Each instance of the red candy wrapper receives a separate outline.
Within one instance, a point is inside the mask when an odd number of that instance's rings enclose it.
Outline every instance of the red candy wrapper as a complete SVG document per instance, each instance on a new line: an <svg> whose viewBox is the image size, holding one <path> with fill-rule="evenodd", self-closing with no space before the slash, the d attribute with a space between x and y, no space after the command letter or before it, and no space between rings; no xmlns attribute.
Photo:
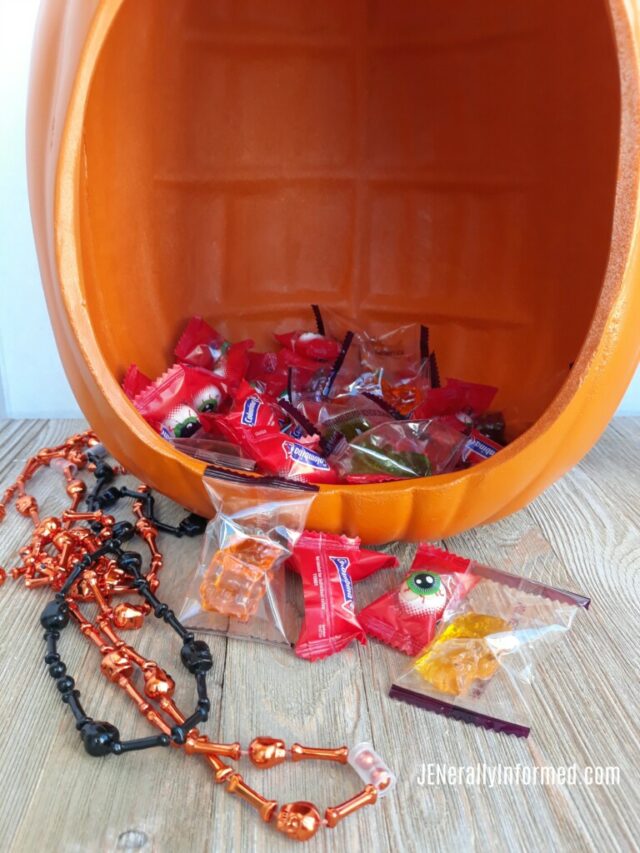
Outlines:
<svg viewBox="0 0 640 853"><path fill-rule="evenodd" d="M360 548L361 541L358 537L352 538L342 535L304 531L296 543L293 554L287 563L287 567L298 574L302 574L302 570L306 562L314 559L320 548L324 548L334 557L340 557L348 560L348 568L352 582L358 582L383 569L394 568L399 564L395 556L381 552Z"/></svg>
<svg viewBox="0 0 640 853"><path fill-rule="evenodd" d="M366 636L355 614L353 598L353 582L350 572L350 568L359 551L357 540L318 534L304 534L307 538L306 546L295 557L303 585L305 615L303 623L295 648L296 655L309 660L318 660L340 651L357 639L361 644L366 644Z"/></svg>
<svg viewBox="0 0 640 853"><path fill-rule="evenodd" d="M248 357L248 365L246 375L247 381L255 385L259 384L264 391L276 399L287 390L289 377L289 369L278 357L275 352L249 352Z"/></svg>
<svg viewBox="0 0 640 853"><path fill-rule="evenodd" d="M333 362L338 357L340 350L340 343L334 339L314 332L295 331L282 334L274 334L275 338L281 346L304 358L312 361Z"/></svg>
<svg viewBox="0 0 640 853"><path fill-rule="evenodd" d="M337 482L337 476L325 458L317 450L320 436L308 436L297 439L281 430L287 429L290 425L283 411L275 402L245 382L241 387L228 414L220 416L203 415L202 424L208 432L217 432L238 445L246 455L255 460L264 472L303 482Z"/></svg>
<svg viewBox="0 0 640 853"><path fill-rule="evenodd" d="M146 388L152 384L152 380L138 368L136 364L131 364L127 370L122 383L122 387L127 397L132 401Z"/></svg>
<svg viewBox="0 0 640 853"><path fill-rule="evenodd" d="M231 343L200 317L193 317L188 323L175 348L175 356L179 362L213 371L231 387L237 386L246 374L249 364L249 351L253 346L253 340Z"/></svg>
<svg viewBox="0 0 640 853"><path fill-rule="evenodd" d="M401 583L364 608L358 615L360 623L368 635L374 637L408 655L414 656L434 638L437 624L448 602L454 594L459 594L471 561L422 543L418 548L410 570Z"/></svg>
<svg viewBox="0 0 640 853"><path fill-rule="evenodd" d="M501 445L481 433L476 429L472 429L463 448L461 460L463 464L470 465L474 465L487 459L492 457L497 452L502 449Z"/></svg>
<svg viewBox="0 0 640 853"><path fill-rule="evenodd" d="M147 421L165 438L186 438L194 434L200 427L199 414L216 411L226 403L228 396L225 384L209 371L185 365L174 365L135 397L133 404Z"/></svg>
<svg viewBox="0 0 640 853"><path fill-rule="evenodd" d="M433 388L428 391L414 412L413 417L418 419L450 415L455 415L461 412L465 412L475 415L481 415L489 408L497 392L497 388L490 386L453 379L447 379L445 387Z"/></svg>

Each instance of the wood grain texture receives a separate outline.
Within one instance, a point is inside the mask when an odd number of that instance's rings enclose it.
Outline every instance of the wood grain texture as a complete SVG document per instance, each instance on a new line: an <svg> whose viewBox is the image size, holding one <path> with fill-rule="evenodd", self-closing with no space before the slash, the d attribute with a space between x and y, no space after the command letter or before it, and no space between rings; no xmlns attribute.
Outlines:
<svg viewBox="0 0 640 853"><path fill-rule="evenodd" d="M313 665L297 659L286 649L209 637L216 664L208 680L213 709L206 730L214 739L247 741L258 733L316 746L371 740L400 776L397 790L389 799L348 819L335 830L321 832L305 849L392 851L634 850L640 834L637 643L640 542L640 419L617 419L583 463L524 510L505 520L446 541L446 548L593 596L589 613L580 613L567 640L557 645L538 673L532 704L532 735L526 740L500 735L424 712L388 698L389 683L407 666L408 659L375 641ZM97 760L87 756L42 664L43 643L38 618L47 594L27 591L10 579L0 591L0 850L4 851L287 851L294 846L259 822L252 810L215 788L205 764L172 749ZM621 768L618 785L417 785L423 763L457 766L613 766ZM64 633L60 648L92 717L113 721L127 738L150 732L117 689L98 675L98 654L71 629ZM323 808L348 798L359 786L350 769L301 763L263 773L242 767L248 782L281 802L308 798ZM0 421L0 484L9 482L32 451L57 442L81 426L80 422ZM198 555L199 542L164 538L165 561L161 597L178 610ZM190 708L194 686L179 665L177 640L159 625L149 621L135 642L176 676L178 703ZM12 511L0 529L0 564L8 567L31 525ZM362 607L390 586L394 576L382 572L356 588L357 604ZM60 507L57 477L46 473L37 482L36 495L52 513ZM390 546L407 566L415 546L396 543ZM178 518L181 510L161 498L159 510L169 520Z"/></svg>

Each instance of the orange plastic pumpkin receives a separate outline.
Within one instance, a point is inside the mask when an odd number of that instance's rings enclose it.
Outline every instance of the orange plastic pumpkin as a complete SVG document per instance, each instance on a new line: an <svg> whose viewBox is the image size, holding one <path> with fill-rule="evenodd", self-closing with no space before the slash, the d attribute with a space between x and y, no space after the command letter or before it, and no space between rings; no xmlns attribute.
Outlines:
<svg viewBox="0 0 640 853"><path fill-rule="evenodd" d="M200 313L231 336L251 336L264 346L273 332L308 321L310 301L332 305L370 325L415 319L428 323L444 374L497 385L513 441L502 453L467 472L380 486L322 488L309 518L312 527L361 535L366 542L446 536L519 509L578 460L601 434L633 372L639 356L640 293L638 248L639 88L638 4L631 0L554 0L549 2L398 0L65 0L44 0L35 44L28 130L31 204L42 273L56 338L71 385L89 422L125 467L181 503L204 514L211 509L200 482L203 465L177 453L140 418L119 389L123 371L132 360L152 376L168 366L175 338L189 314Z"/></svg>

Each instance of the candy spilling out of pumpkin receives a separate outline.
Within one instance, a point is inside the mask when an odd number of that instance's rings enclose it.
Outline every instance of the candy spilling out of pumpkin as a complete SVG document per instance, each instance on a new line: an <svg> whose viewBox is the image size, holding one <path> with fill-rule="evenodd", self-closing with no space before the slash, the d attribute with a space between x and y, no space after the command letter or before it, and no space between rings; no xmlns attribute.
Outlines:
<svg viewBox="0 0 640 853"><path fill-rule="evenodd" d="M348 320L325 314L314 304L318 331L298 330L275 336L280 348L277 352L255 352L251 340L231 343L200 317L190 319L174 350L176 362L153 382L133 363L123 378L123 389L135 407L158 432L192 457L234 469L251 470L308 483L345 483L368 484L435 475L467 467L490 458L501 449L505 426L501 414L487 411L498 389L490 386L449 379L442 388L435 352L429 352L429 331L425 325L410 324L374 337ZM338 335L348 326L341 345Z"/></svg>
<svg viewBox="0 0 640 853"><path fill-rule="evenodd" d="M151 377L164 371L186 316L200 315L231 341L254 340L257 352L267 351L272 334L305 328L309 302L319 302L357 320L374 335L404 324L427 323L446 374L500 389L491 407L504 413L508 445L479 466L416 479L362 484L323 483L308 520L310 528L359 535L365 543L446 536L520 508L582 457L603 430L638 363L640 294L638 254L638 33L628 3L616 0L565 0L543 5L462 0L453 11L439 2L238 2L174 0L89 0L77 5L44 0L35 47L29 113L30 192L33 220L48 305L65 369L83 411L115 456L141 479L199 513L211 512L202 484L203 463L162 438L128 400L119 383L130 363Z"/></svg>

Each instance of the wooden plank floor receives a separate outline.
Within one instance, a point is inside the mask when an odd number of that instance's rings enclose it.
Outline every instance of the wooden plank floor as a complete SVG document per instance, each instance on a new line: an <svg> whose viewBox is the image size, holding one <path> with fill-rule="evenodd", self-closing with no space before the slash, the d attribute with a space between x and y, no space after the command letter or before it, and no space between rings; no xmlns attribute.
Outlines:
<svg viewBox="0 0 640 853"><path fill-rule="evenodd" d="M406 658L375 642L310 665L287 651L218 638L210 640L216 664L209 678L212 713L205 730L216 740L247 740L260 733L315 746L370 739L399 775L399 786L390 798L349 818L335 830L322 832L306 846L308 850L429 851L634 850L639 842L638 651L640 534L640 419L617 419L583 462L522 512L506 520L449 540L446 546L498 566L516 567L522 553L550 542L545 560L532 566L537 576L592 596L591 611L579 615L569 639L558 646L539 673L534 694L532 734L528 740L499 735L406 706L386 697L392 677L406 666ZM38 618L47 596L8 580L0 591L0 851L289 851L293 844L263 825L251 809L215 787L205 764L171 749L96 760L86 754L42 662L43 644ZM450 766L536 766L619 767L619 781L615 784L562 786L417 785L423 763ZM70 628L63 636L61 650L90 715L116 723L125 738L151 733L118 691L98 674L98 654ZM301 764L280 766L266 774L246 769L246 780L280 802L309 798L321 807L344 800L358 788L349 769ZM12 480L28 455L78 429L79 422L0 421L0 486ZM140 647L177 677L177 701L187 707L193 703L193 686L178 662L179 646L169 631L149 622L141 632ZM197 558L198 542L164 538L166 562L160 596L177 609ZM0 529L0 565L9 566L30 525L11 511ZM57 512L57 477L46 473L35 490L45 511ZM359 603L366 603L390 583L387 575L358 586ZM179 509L162 500L160 508L168 519L178 518ZM413 547L394 545L406 565Z"/></svg>

